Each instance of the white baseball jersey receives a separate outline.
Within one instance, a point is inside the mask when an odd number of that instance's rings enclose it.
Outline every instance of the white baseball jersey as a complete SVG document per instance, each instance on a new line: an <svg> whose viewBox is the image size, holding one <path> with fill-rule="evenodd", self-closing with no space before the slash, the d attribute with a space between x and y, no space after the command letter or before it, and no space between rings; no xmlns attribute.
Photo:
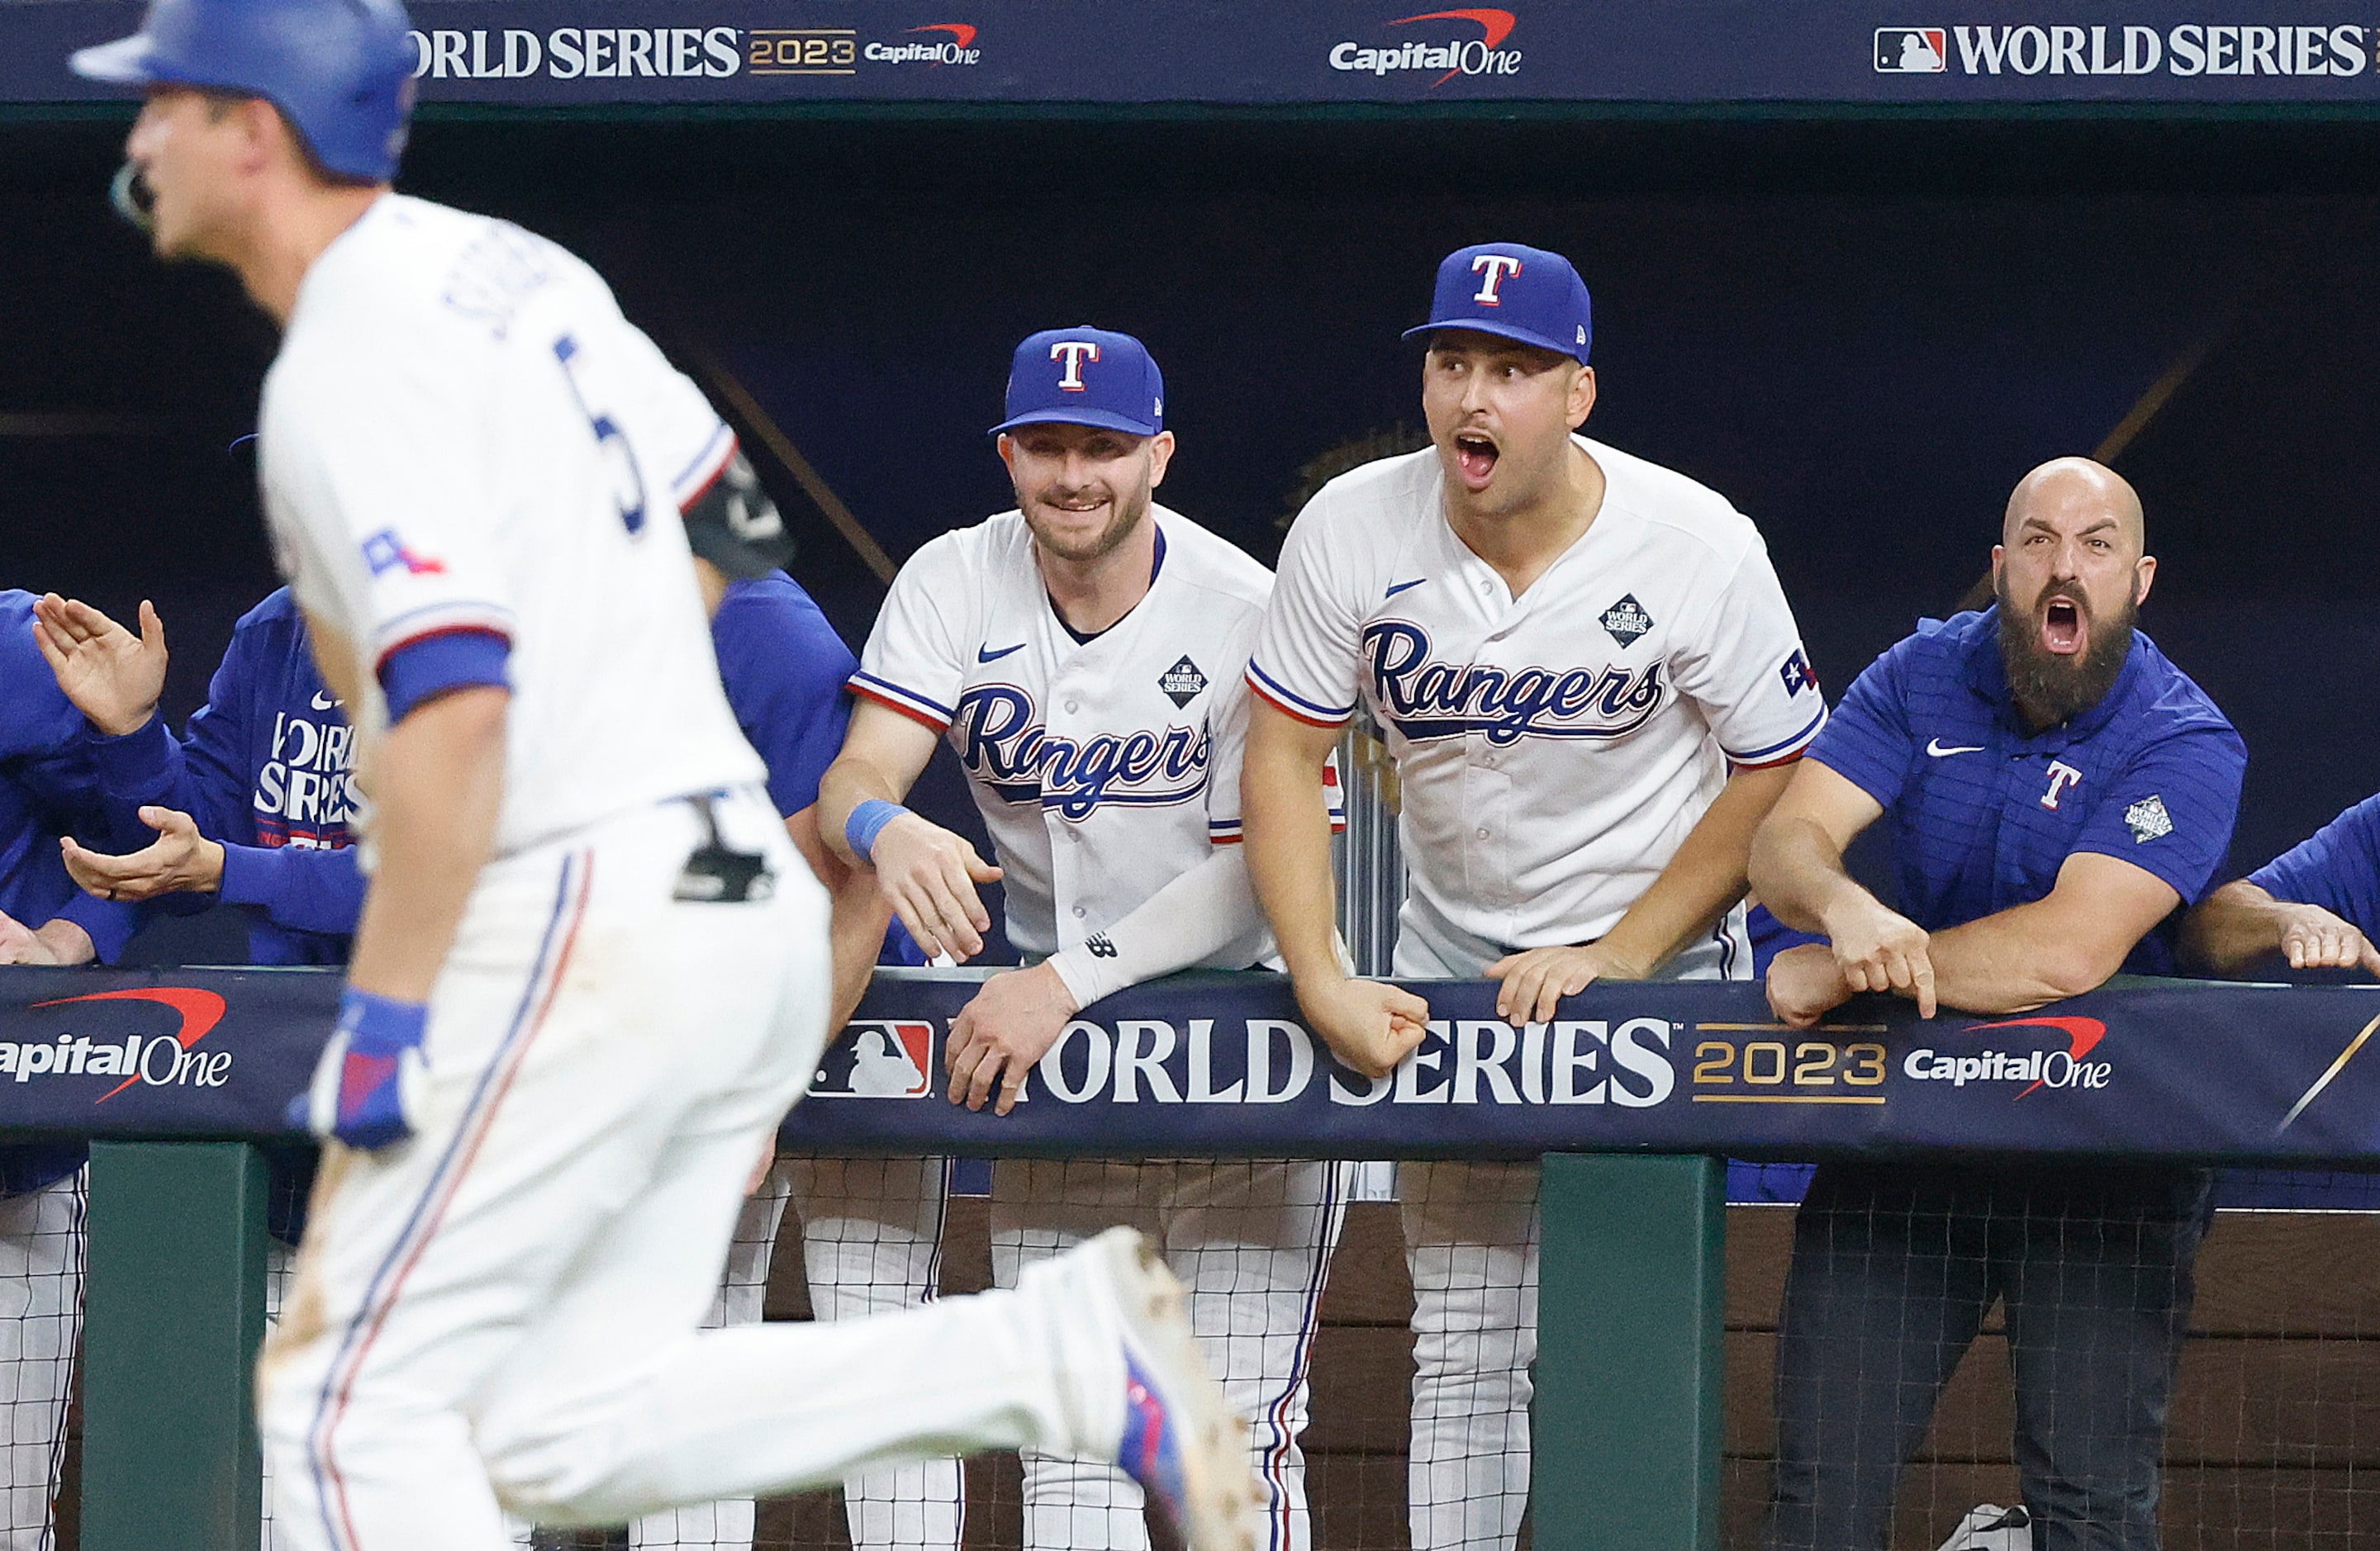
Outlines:
<svg viewBox="0 0 2380 1551"><path fill-rule="evenodd" d="M931 539L901 568L866 647L852 689L947 735L965 771L999 856L1011 943L1030 958L1044 958L1112 926L1160 889L1241 835L1239 782L1247 712L1242 674L1273 581L1269 571L1236 547L1162 506L1151 506L1160 550L1149 593L1116 624L1086 642L1077 640L1050 605L1025 518L1014 510ZM1210 967L1245 968L1271 951L1260 928L1204 961Z"/></svg>
<svg viewBox="0 0 2380 1551"><path fill-rule="evenodd" d="M734 453L735 439L699 393L621 312L604 282L572 254L512 224L388 194L332 245L308 273L263 394L260 444L265 510L282 567L315 630L316 653L359 733L366 768L388 721L378 671L394 652L436 636L476 632L507 640L511 702L498 853L509 853L647 803L763 779L763 766L743 739L721 687L681 519L681 505L706 487Z"/></svg>
<svg viewBox="0 0 2380 1551"><path fill-rule="evenodd" d="M1302 512L1286 540L1277 590L1248 666L1251 687L1286 713L1318 726L1344 722L1361 697L1386 733L1402 788L1401 840L1412 880L1400 927L1421 959L1472 975L1512 949L1585 942L1607 933L1665 867L1736 766L1755 767L1796 757L1826 721L1824 702L1758 531L1722 497L1679 474L1580 437L1609 482L1601 510L1585 535L1520 597L1452 532L1443 510L1441 467L1434 448L1373 463L1333 480ZM1740 910L1671 965L1674 975L1745 975L1750 965Z"/></svg>

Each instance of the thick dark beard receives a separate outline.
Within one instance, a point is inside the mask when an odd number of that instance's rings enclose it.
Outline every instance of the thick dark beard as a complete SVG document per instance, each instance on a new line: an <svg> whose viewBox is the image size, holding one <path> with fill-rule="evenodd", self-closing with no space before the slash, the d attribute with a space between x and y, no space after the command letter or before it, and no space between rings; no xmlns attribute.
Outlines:
<svg viewBox="0 0 2380 1551"><path fill-rule="evenodd" d="M2031 611L2015 608L2003 580L1998 587L1999 647L2007 677L2018 708L2037 730L2060 725L2098 704L2112 688L2128 658L2139 611L2129 597L2115 616L2104 620L2084 612L2092 644L2080 659L2061 658L2041 645L2039 599ZM2078 599L2077 607L2082 609L2077 589L2067 594Z"/></svg>

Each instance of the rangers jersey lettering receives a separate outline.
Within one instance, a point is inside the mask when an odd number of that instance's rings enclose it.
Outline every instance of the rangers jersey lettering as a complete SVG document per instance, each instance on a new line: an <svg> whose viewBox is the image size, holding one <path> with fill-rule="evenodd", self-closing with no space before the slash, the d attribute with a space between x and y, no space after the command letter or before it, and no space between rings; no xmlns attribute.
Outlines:
<svg viewBox="0 0 2380 1551"><path fill-rule="evenodd" d="M382 198L310 269L263 394L260 458L268 521L284 571L315 633L326 675L358 731L361 785L388 718L378 673L394 653L443 636L503 643L512 698L498 851L510 852L657 800L760 780L763 772L723 699L678 512L734 455L735 439L698 390L623 316L600 276L562 248L506 224L393 194Z"/></svg>
<svg viewBox="0 0 2380 1551"><path fill-rule="evenodd" d="M1374 463L1330 482L1299 516L1285 545L1278 588L1247 669L1250 686L1286 714L1320 726L1344 722L1361 701L1383 730L1402 782L1401 837L1412 880L1402 927L1423 959L1470 974L1512 949L1588 941L1608 931L1658 875L1736 767L1796 758L1827 719L1823 699L1757 530L1721 497L1678 474L1580 437L1607 477L1605 502L1590 529L1520 597L1454 534L1444 515L1440 466L1433 449ZM1748 974L1740 912L1673 967L1687 974Z"/></svg>
<svg viewBox="0 0 2380 1551"><path fill-rule="evenodd" d="M1239 781L1245 721L1244 668L1273 578L1256 560L1178 514L1158 505L1159 566L1148 595L1119 623L1087 642L1075 639L1051 609L1023 516L1013 511L932 539L900 570L851 683L855 691L944 733L965 771L1002 866L1010 940L1029 956L1048 956L1111 927L1160 889L1241 835ZM1212 957L1214 967L1245 967L1270 951L1261 933Z"/></svg>

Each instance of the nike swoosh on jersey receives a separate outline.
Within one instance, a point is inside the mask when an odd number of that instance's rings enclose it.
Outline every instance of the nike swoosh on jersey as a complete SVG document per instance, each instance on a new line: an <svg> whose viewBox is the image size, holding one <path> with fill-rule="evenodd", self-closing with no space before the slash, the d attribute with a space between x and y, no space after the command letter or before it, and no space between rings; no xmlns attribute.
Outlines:
<svg viewBox="0 0 2380 1551"><path fill-rule="evenodd" d="M1926 749L1927 755L1937 758L1971 752L1984 752L1984 745L1942 746L1937 736L1929 740Z"/></svg>
<svg viewBox="0 0 2380 1551"><path fill-rule="evenodd" d="M1423 585L1428 578L1423 577L1402 583L1393 584L1388 588L1385 597L1393 597L1405 590Z"/></svg>
<svg viewBox="0 0 2380 1551"><path fill-rule="evenodd" d="M989 663L1023 649L1025 643L1019 643L997 651L990 650L982 646L978 646L978 660L979 663Z"/></svg>
<svg viewBox="0 0 2380 1551"><path fill-rule="evenodd" d="M326 692L316 692L311 698L311 708L319 711L326 711L336 708L341 703Z"/></svg>

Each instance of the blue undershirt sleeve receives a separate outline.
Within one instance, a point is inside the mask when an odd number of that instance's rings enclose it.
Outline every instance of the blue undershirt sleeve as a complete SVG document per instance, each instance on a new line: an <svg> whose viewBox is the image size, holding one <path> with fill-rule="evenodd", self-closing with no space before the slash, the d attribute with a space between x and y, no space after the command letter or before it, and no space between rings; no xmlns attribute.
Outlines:
<svg viewBox="0 0 2380 1551"><path fill-rule="evenodd" d="M509 638L491 630L472 628L423 636L394 648L380 662L379 676L387 703L389 723L393 728L421 703L461 688L482 685L508 688Z"/></svg>
<svg viewBox="0 0 2380 1551"><path fill-rule="evenodd" d="M367 887L356 847L329 850L295 847L259 847L225 844L220 895L227 903L260 907L274 924L295 930L349 937L356 931Z"/></svg>

